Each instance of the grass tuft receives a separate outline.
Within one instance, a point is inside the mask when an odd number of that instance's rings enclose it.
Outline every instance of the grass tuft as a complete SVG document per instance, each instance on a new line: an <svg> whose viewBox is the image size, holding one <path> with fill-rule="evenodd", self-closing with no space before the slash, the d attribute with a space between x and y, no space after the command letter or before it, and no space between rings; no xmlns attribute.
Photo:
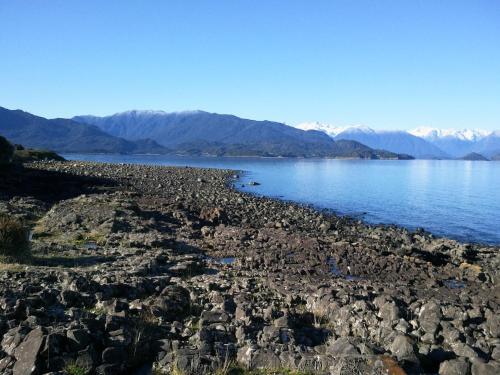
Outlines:
<svg viewBox="0 0 500 375"><path fill-rule="evenodd" d="M64 370L67 374L68 375L88 375L89 373L90 372L86 369L74 363L69 363L71 364L67 364Z"/></svg>
<svg viewBox="0 0 500 375"><path fill-rule="evenodd" d="M0 215L0 261L7 263L27 263L31 258L31 250L28 236L30 234L21 221L9 215Z"/></svg>

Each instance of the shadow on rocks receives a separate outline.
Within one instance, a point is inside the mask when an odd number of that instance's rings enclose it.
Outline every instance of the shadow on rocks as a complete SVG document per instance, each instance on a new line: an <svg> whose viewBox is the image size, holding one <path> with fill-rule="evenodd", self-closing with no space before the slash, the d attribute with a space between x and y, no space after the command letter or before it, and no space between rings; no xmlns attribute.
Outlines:
<svg viewBox="0 0 500 375"><path fill-rule="evenodd" d="M55 267L63 267L67 268L78 267L89 267L107 262L111 262L115 260L115 257L93 256L76 256L74 257L60 256L40 257L34 256L32 260L33 264L38 266Z"/></svg>
<svg viewBox="0 0 500 375"><path fill-rule="evenodd" d="M88 194L112 188L116 183L107 179L76 175L54 171L40 170L32 168L15 165L14 166L4 167L0 169L0 199L8 200L14 197L33 197L47 203L53 203L62 200L76 197L82 194Z"/></svg>

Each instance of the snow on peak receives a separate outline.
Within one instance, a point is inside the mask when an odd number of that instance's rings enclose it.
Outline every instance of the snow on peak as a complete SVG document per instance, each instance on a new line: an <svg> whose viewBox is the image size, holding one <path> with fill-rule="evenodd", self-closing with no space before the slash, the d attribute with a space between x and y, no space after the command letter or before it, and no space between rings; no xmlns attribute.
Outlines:
<svg viewBox="0 0 500 375"><path fill-rule="evenodd" d="M345 132L354 133L374 133L375 131L369 127L363 126L349 126L341 127L330 124L328 124L317 122L304 122L306 123L301 123L295 126L296 128L304 130L312 130L321 131L327 134L332 137L335 137L340 134Z"/></svg>
<svg viewBox="0 0 500 375"><path fill-rule="evenodd" d="M129 111L120 112L113 115L115 116L119 116L123 115L130 116L158 116L179 115L188 115L195 114L203 112L199 110L190 110L170 112L166 112L162 110L127 110Z"/></svg>
<svg viewBox="0 0 500 375"><path fill-rule="evenodd" d="M117 115L162 115L166 114L166 112L159 110L130 110L122 112L121 112L114 114Z"/></svg>
<svg viewBox="0 0 500 375"><path fill-rule="evenodd" d="M469 141L477 141L492 134L493 132L479 129L464 129L460 130L454 129L440 129L428 127L420 127L407 132L415 136L430 140L434 140L442 138L455 138L460 140Z"/></svg>

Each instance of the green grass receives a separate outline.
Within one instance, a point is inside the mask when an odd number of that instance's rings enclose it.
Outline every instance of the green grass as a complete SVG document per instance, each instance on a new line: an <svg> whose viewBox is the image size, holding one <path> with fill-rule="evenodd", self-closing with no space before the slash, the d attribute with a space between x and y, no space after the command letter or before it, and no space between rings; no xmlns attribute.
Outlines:
<svg viewBox="0 0 500 375"><path fill-rule="evenodd" d="M102 316L107 315L107 309L103 307L94 307L90 308L85 308L84 310L97 316Z"/></svg>
<svg viewBox="0 0 500 375"><path fill-rule="evenodd" d="M256 369L252 370L248 369L234 361L228 361L218 365L220 366L211 372L212 375L314 375L314 372L294 370L288 368L270 369ZM186 375L177 365L177 363L174 363L170 371L169 375ZM153 375L161 374L161 372L157 369L153 369Z"/></svg>
<svg viewBox="0 0 500 375"><path fill-rule="evenodd" d="M226 372L220 373L216 371L214 375L313 375L313 372L305 372L286 368L276 369L263 369L249 370L239 366L235 366L228 369Z"/></svg>
<svg viewBox="0 0 500 375"><path fill-rule="evenodd" d="M64 370L68 375L88 375L89 371L86 369L74 363L67 364Z"/></svg>
<svg viewBox="0 0 500 375"><path fill-rule="evenodd" d="M105 236L97 233L90 233L86 234L78 233L73 239L68 242L71 244L79 247L83 247L85 244L90 243L102 244L105 240Z"/></svg>

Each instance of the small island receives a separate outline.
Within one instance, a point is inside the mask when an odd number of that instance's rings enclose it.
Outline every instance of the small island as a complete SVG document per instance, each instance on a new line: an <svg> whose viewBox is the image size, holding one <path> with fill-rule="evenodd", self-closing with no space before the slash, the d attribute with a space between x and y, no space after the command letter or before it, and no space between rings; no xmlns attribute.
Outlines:
<svg viewBox="0 0 500 375"><path fill-rule="evenodd" d="M459 160L474 161L489 161L489 159L478 153L476 153L472 152L474 153L470 153L459 159Z"/></svg>

